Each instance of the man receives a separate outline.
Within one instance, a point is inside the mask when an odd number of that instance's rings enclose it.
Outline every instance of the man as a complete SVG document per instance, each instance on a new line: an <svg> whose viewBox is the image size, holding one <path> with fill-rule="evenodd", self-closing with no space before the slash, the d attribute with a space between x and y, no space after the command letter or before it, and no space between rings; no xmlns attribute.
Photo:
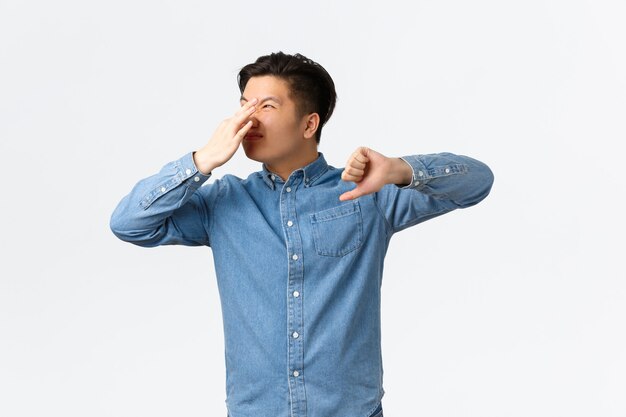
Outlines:
<svg viewBox="0 0 626 417"><path fill-rule="evenodd" d="M317 150L322 128L333 112L336 99L334 84L327 72L318 64L301 55L274 53L242 68L238 76L242 107L231 117L223 121L205 146L163 166L160 172L142 180L122 199L111 217L111 229L120 239L145 247L176 244L193 246L204 245L212 247L223 315L226 358L227 407L230 417L381 417L383 389L380 331L380 294L384 255L393 233L447 212L476 204L488 195L494 177L486 165L471 158L448 153L390 158L362 146L350 156L343 171L329 166ZM228 162L240 145L252 160L263 163L262 170L242 179L229 175L201 188L214 169Z"/></svg>

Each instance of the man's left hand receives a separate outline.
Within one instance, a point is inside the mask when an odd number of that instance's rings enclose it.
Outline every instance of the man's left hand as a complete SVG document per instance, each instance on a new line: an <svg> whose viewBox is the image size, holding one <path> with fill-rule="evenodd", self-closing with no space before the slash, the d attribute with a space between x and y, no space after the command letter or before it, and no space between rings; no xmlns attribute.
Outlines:
<svg viewBox="0 0 626 417"><path fill-rule="evenodd" d="M358 147L349 158L347 162L341 178L345 181L351 181L356 183L356 188L343 194L338 198L342 201L350 200L379 191L385 184L409 184L412 179L412 169L408 164L399 158L389 158L373 150L366 147Z"/></svg>

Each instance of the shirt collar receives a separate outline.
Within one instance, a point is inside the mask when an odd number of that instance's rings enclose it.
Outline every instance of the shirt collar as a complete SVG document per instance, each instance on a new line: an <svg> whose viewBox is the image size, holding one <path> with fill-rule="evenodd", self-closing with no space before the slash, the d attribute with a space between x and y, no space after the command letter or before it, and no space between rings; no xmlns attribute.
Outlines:
<svg viewBox="0 0 626 417"><path fill-rule="evenodd" d="M295 170L291 175L302 170L304 177L304 186L307 187L313 186L316 180L328 170L328 165L322 153L318 151L318 158L307 166ZM282 179L276 174L268 170L265 164L263 164L263 170L259 173L267 185L273 190L277 181L282 183Z"/></svg>

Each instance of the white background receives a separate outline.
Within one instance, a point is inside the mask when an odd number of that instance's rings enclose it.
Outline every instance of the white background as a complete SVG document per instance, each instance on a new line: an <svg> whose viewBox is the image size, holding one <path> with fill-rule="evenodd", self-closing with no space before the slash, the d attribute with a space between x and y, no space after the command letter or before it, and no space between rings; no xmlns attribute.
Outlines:
<svg viewBox="0 0 626 417"><path fill-rule="evenodd" d="M325 128L320 149L332 165L341 167L354 147L365 144L389 156L446 151L469 155L488 163L497 177L491 194L481 205L438 218L396 235L387 258L383 292L383 354L385 369L385 416L607 416L626 416L626 287L623 207L626 202L621 152L626 135L626 2L589 0L465 1L224 2L194 1L0 1L0 163L2 185L0 291L0 416L39 416L225 416L222 322L211 254L208 248L170 247L143 249L117 240L108 228L109 215L137 181L156 172L166 163L204 145L219 122L237 109L239 93L235 81L238 68L271 51L299 52L321 63L334 76L339 96L336 113ZM214 174L246 175L260 166L241 153Z"/></svg>

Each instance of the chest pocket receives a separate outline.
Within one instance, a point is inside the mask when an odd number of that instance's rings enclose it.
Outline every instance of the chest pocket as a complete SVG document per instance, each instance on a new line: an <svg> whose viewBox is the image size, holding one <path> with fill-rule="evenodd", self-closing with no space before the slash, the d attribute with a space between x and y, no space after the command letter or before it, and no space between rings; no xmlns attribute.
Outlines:
<svg viewBox="0 0 626 417"><path fill-rule="evenodd" d="M362 245L363 235L363 224L359 201L351 201L351 202L316 213L310 214L310 218L314 243L318 255L340 257L357 249Z"/></svg>

